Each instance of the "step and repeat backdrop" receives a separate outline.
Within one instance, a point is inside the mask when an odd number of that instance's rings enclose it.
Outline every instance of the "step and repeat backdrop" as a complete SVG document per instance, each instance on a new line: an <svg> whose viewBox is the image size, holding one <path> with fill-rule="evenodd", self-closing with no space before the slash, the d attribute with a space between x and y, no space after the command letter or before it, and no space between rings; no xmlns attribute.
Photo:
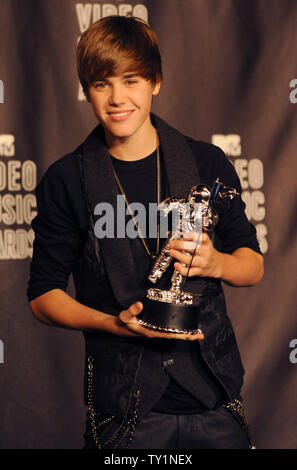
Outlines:
<svg viewBox="0 0 297 470"><path fill-rule="evenodd" d="M255 287L238 289L225 287L229 314L235 329L246 372L243 395L254 441L258 448L297 448L297 381L296 228L297 112L297 4L294 0L158 0L77 2L73 0L0 0L0 300L0 448L81 448L86 410L82 401L83 384L84 345L81 332L44 326L34 318L27 302L26 293L34 236L30 223L36 212L35 188L50 164L76 147L97 124L90 106L85 100L76 75L75 52L77 42L82 32L99 18L113 14L138 16L148 21L158 34L163 61L164 79L160 95L155 98L152 110L185 134L220 146L234 165L241 181L247 216L255 224L266 265L265 278ZM75 297L73 282L70 278L68 292Z"/></svg>

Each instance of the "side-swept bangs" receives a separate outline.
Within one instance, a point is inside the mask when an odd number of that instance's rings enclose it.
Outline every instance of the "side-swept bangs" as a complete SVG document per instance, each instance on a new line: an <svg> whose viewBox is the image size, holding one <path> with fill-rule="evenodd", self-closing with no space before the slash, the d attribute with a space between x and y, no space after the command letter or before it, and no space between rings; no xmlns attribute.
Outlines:
<svg viewBox="0 0 297 470"><path fill-rule="evenodd" d="M87 93L89 87L94 81L130 71L145 78L153 85L162 80L162 74L161 59L156 34L148 24L141 19L133 17L113 16L109 16L99 20L88 28L82 35L78 44L77 51L77 68L80 81L84 92Z"/></svg>

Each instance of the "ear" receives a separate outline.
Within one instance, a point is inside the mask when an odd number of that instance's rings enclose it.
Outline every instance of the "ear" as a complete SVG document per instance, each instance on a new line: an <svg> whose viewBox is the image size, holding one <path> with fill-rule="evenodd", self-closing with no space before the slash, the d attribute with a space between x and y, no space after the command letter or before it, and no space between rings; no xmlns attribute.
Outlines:
<svg viewBox="0 0 297 470"><path fill-rule="evenodd" d="M86 90L82 90L84 91L84 95L85 95L87 101L90 102L91 102L89 94L89 88Z"/></svg>
<svg viewBox="0 0 297 470"><path fill-rule="evenodd" d="M154 96L158 95L159 92L161 87L161 80L159 81L153 86L153 90L152 93Z"/></svg>

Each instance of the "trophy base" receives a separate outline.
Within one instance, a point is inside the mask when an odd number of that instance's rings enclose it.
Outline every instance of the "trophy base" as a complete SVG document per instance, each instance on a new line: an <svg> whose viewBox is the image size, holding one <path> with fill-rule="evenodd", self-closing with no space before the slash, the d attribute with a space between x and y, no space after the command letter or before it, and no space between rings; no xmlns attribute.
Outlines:
<svg viewBox="0 0 297 470"><path fill-rule="evenodd" d="M198 323L198 317L197 306L193 305L175 304L158 301L146 298L142 301L143 305L143 310L138 316L138 321L141 326L159 331L182 334L196 334L202 331L197 327Z"/></svg>

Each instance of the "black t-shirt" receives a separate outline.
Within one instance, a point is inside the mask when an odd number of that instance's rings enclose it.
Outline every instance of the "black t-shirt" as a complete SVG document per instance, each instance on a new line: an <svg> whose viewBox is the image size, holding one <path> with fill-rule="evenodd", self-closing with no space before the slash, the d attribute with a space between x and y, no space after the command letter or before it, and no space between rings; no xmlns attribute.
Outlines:
<svg viewBox="0 0 297 470"><path fill-rule="evenodd" d="M146 230L144 238L152 254L156 254L157 240L156 236L150 238L149 234L153 232L156 234L156 228L150 231L149 208L149 203L157 203L158 199L157 176L157 153L155 150L153 153L145 158L135 161L126 161L120 160L111 156L113 166L119 178L121 184L126 194L129 204L135 203L136 202L144 205L146 212L146 222L145 226ZM160 202L168 196L168 184L167 186L165 171L161 155L160 157L161 189ZM160 240L160 247L166 238L161 233Z"/></svg>
<svg viewBox="0 0 297 470"><path fill-rule="evenodd" d="M27 294L29 301L50 290L57 288L66 290L69 276L74 266L87 235L88 219L80 184L78 170L73 155L69 154L51 165L36 189L38 208L38 216L33 219L32 226L35 231L34 251ZM156 151L147 157L137 161L128 162L111 157L114 166L130 204L134 202L140 202L147 208L149 203L157 201L157 180ZM248 247L260 253L253 225L249 223L244 212L245 205L239 196L233 202L230 210L221 217L215 231L221 241L221 252L231 253L239 247ZM189 142L195 153L199 154L197 162L201 183L211 186L217 177L226 184L241 190L239 180L233 167L220 149L209 144L190 140ZM170 413L193 413L203 410L204 406L172 379L166 392L153 409ZM161 157L161 200L169 195L164 166ZM220 394L220 388L209 371L200 362L201 371L207 381L211 383L216 393ZM156 251L156 238L145 237L151 252Z"/></svg>
<svg viewBox="0 0 297 470"><path fill-rule="evenodd" d="M145 207L148 216L149 203L157 203L157 153L156 151L145 158L135 161L124 161L111 157L113 165L129 203L142 203ZM201 400L200 402L171 377L169 385L165 393L154 406L153 410L164 413L185 414L197 413L206 410L206 408ZM217 404L222 400L223 392L215 377L205 365L201 355L197 349L194 355L200 359L196 363L196 369L202 379L202 386L210 388L216 398ZM161 154L161 201L169 196L169 189L166 183L166 176ZM150 238L144 237L151 252L155 254L156 248L156 238ZM149 232L149 218L147 217L146 224L146 236ZM160 238L160 247L166 238ZM142 260L136 260L136 265Z"/></svg>
<svg viewBox="0 0 297 470"><path fill-rule="evenodd" d="M157 192L157 152L155 151L150 155L140 160L134 161L124 161L111 157L114 168L118 176L122 187L130 204L137 202L143 204L146 210L146 228L145 239L151 253L155 253L157 244L156 237L149 238L149 203L156 203L158 199ZM184 414L195 413L205 409L202 403L198 402L196 398L191 395L184 389L172 378L165 393L155 405L153 409L156 411L167 413ZM164 167L161 158L161 202L165 197L169 196ZM166 238L161 236L160 239L160 247ZM216 389L216 397L220 394ZM215 387L217 386L210 381L208 381Z"/></svg>

